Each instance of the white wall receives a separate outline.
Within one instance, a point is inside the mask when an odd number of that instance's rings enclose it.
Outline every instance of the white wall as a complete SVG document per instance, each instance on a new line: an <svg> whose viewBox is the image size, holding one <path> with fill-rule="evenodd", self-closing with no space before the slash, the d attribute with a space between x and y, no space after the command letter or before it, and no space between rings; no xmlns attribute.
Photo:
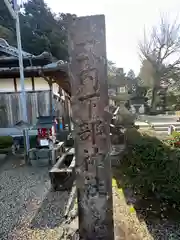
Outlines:
<svg viewBox="0 0 180 240"><path fill-rule="evenodd" d="M57 95L59 95L59 88L58 84L54 83L52 87L53 93Z"/></svg>
<svg viewBox="0 0 180 240"><path fill-rule="evenodd" d="M36 91L41 90L49 90L49 86L47 82L42 78L34 78L34 83L35 89ZM32 89L32 82L31 78L26 78L25 81L25 88L27 91L31 91ZM17 85L17 90L20 91L21 89L20 83L20 79L16 79Z"/></svg>
<svg viewBox="0 0 180 240"><path fill-rule="evenodd" d="M32 89L32 87L31 78L26 78L25 81L25 88L27 91L31 91ZM21 91L20 79L17 78L16 81L17 87L17 91Z"/></svg>
<svg viewBox="0 0 180 240"><path fill-rule="evenodd" d="M47 82L48 81L46 81L42 78L34 78L35 88L36 91L41 90L49 90L49 86Z"/></svg>
<svg viewBox="0 0 180 240"><path fill-rule="evenodd" d="M0 79L0 92L10 92L14 91L14 80L12 79Z"/></svg>
<svg viewBox="0 0 180 240"><path fill-rule="evenodd" d="M14 80L12 79L0 79L0 92L13 92L15 91L14 84ZM42 78L34 78L34 81L35 91L49 90L49 86L47 82ZM28 91L32 91L32 82L31 78L25 78L25 89ZM58 93L59 89L58 84L54 83L53 86L53 92L58 95ZM20 79L17 78L16 80L17 86L17 91L21 91Z"/></svg>

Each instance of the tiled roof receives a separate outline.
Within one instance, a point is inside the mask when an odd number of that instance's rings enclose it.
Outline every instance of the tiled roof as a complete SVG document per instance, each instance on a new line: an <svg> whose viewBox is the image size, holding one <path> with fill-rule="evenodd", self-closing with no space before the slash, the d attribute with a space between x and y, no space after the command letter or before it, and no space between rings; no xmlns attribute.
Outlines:
<svg viewBox="0 0 180 240"><path fill-rule="evenodd" d="M0 38L0 51L12 56L17 57L18 57L18 49L14 47L9 45L6 40L5 40L2 38ZM24 51L22 51L22 55L25 57L30 57L35 56L31 54Z"/></svg>
<svg viewBox="0 0 180 240"><path fill-rule="evenodd" d="M22 51L23 58L24 72L24 77L28 78L29 77L43 77L41 76L52 77L59 84L60 84L63 89L69 94L70 94L70 85L68 77L68 63L64 63L64 62L60 60L56 62L53 62L51 53L45 52L37 56L31 54L24 51ZM2 53L0 59L0 79L11 78L16 78L20 77L19 68L18 53L18 49L14 47L9 45L4 39L0 38L0 53Z"/></svg>

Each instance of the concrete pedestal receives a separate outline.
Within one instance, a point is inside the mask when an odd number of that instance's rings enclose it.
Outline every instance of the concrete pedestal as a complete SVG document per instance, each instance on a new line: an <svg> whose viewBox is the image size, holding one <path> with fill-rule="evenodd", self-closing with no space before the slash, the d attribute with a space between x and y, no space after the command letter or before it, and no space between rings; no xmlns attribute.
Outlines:
<svg viewBox="0 0 180 240"><path fill-rule="evenodd" d="M52 149L46 148L39 149L35 148L30 149L28 155L29 163L34 166L45 166L52 165L56 163L58 158L65 152L64 142L59 142L61 143L56 144Z"/></svg>
<svg viewBox="0 0 180 240"><path fill-rule="evenodd" d="M58 190L67 190L71 189L73 183L75 179L75 162L74 149L72 148L71 150L63 154L61 157L53 167L50 171L49 174L50 177L53 190L57 191Z"/></svg>

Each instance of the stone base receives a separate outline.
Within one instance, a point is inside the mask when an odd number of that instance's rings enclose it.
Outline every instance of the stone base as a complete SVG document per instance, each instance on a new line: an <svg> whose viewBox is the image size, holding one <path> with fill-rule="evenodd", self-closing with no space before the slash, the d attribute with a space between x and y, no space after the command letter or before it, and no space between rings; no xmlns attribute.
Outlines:
<svg viewBox="0 0 180 240"><path fill-rule="evenodd" d="M112 146L112 150L110 155L111 161L111 166L114 167L119 166L120 164L120 162L124 152L125 152L125 148L126 148L125 144L121 144L123 145L114 145Z"/></svg>
<svg viewBox="0 0 180 240"><path fill-rule="evenodd" d="M0 166L2 164L3 165L4 164L6 160L7 154L0 154Z"/></svg>
<svg viewBox="0 0 180 240"><path fill-rule="evenodd" d="M33 148L29 150L29 154L28 159L30 164L34 166L45 166L52 165L56 163L58 158L62 156L62 155L65 151L64 142L59 142L53 149L45 148L40 149L34 148Z"/></svg>
<svg viewBox="0 0 180 240"><path fill-rule="evenodd" d="M47 166L51 164L52 160L52 150L48 149L38 149L34 148L29 150L29 163L34 166Z"/></svg>
<svg viewBox="0 0 180 240"><path fill-rule="evenodd" d="M72 148L71 150L63 154L61 157L53 167L50 171L49 174L52 186L52 189L55 191L66 190L70 190L72 187L73 183L75 179L75 162L74 149Z"/></svg>

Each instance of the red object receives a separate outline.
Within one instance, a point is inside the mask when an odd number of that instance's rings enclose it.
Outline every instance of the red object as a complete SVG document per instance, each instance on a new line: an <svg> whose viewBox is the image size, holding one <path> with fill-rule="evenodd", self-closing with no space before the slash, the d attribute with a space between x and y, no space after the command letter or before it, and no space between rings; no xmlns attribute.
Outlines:
<svg viewBox="0 0 180 240"><path fill-rule="evenodd" d="M52 129L40 128L42 129L38 129L38 141L39 143L41 139L48 139L52 137Z"/></svg>
<svg viewBox="0 0 180 240"><path fill-rule="evenodd" d="M49 129L51 131L48 131L48 129L44 128L41 129L38 129L38 138L42 138L40 139L45 138L49 137L47 136L52 136L52 131L53 130Z"/></svg>
<svg viewBox="0 0 180 240"><path fill-rule="evenodd" d="M57 120L55 119L56 120L51 123L53 124L49 124L49 122L47 127L46 129L44 124L44 127L42 124L42 128L40 127L36 130L38 130L38 133L37 140L40 145L40 141L43 140L50 140L54 142L55 142L56 138L56 128Z"/></svg>

